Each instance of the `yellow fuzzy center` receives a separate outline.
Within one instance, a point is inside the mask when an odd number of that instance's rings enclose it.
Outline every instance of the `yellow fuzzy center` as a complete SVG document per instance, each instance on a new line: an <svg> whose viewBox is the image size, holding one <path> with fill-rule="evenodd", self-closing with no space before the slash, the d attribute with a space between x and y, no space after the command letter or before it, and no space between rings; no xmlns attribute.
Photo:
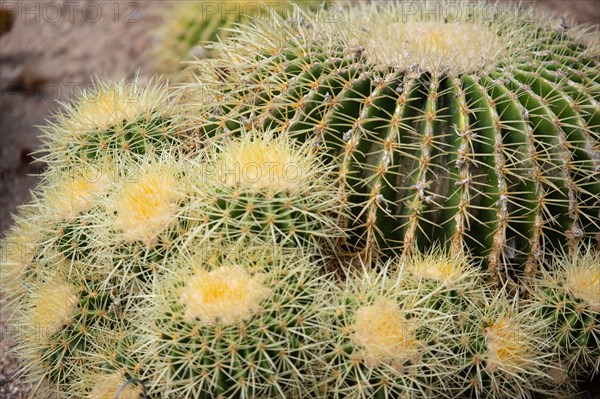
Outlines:
<svg viewBox="0 0 600 399"><path fill-rule="evenodd" d="M42 238L42 233L37 229L37 225L28 223L9 233L6 237L0 244L1 261L0 272L2 276L0 283L2 286L15 284L20 285L23 272L31 264L36 253L38 241Z"/></svg>
<svg viewBox="0 0 600 399"><path fill-rule="evenodd" d="M446 69L456 72L467 72L477 70L493 61L503 46L494 31L478 23L470 22L450 23L408 21L404 23L397 22L388 24L379 24L371 28L366 40L361 39L367 59L375 63L382 63L407 68L411 66L419 66L421 71L437 72Z"/></svg>
<svg viewBox="0 0 600 399"><path fill-rule="evenodd" d="M83 172L79 172L74 175L60 181L57 186L48 196L48 201L53 210L58 216L68 218L74 218L79 213L89 208L100 193L101 194L107 185L108 179L106 175L91 169L87 169Z"/></svg>
<svg viewBox="0 0 600 399"><path fill-rule="evenodd" d="M115 209L118 215L114 225L123 231L125 238L131 241L138 240L150 240L163 230L172 219L177 209L177 201L180 195L176 178L168 169L160 169L150 170L138 177L136 182L125 183L115 200Z"/></svg>
<svg viewBox="0 0 600 399"><path fill-rule="evenodd" d="M586 267L586 265L579 265L566 271L566 281L565 285L571 292L573 296L586 302L591 306L600 308L600 265L591 265L591 267Z"/></svg>
<svg viewBox="0 0 600 399"><path fill-rule="evenodd" d="M485 333L488 351L487 364L487 369L492 372L502 370L510 374L515 374L527 368L531 358L531 350L527 343L527 336L518 325L506 318L500 318L485 329Z"/></svg>
<svg viewBox="0 0 600 399"><path fill-rule="evenodd" d="M445 259L426 259L418 259L412 262L409 266L410 271L417 277L421 278L432 279L443 282L450 282L454 281L464 274L464 263L460 261L453 261Z"/></svg>
<svg viewBox="0 0 600 399"><path fill-rule="evenodd" d="M354 329L353 342L358 346L365 348L368 356L378 361L382 361L399 357L406 358L410 357L415 351L417 342L412 324L406 319L395 301L383 298L378 298L373 305L361 307L356 311L356 321L354 325Z"/></svg>
<svg viewBox="0 0 600 399"><path fill-rule="evenodd" d="M136 84L117 83L113 83L106 87L100 87L95 91L83 95L71 118L67 122L68 127L80 131L97 129L101 130L105 130L112 126L120 124L124 121L132 122L141 114L154 108L160 101L159 95L155 93L145 92Z"/></svg>
<svg viewBox="0 0 600 399"><path fill-rule="evenodd" d="M129 384L119 391L121 387L126 381L123 377L117 374L113 374L111 375L99 375L96 379L92 392L87 397L87 399L140 399L141 395L143 392L141 386L133 384Z"/></svg>
<svg viewBox="0 0 600 399"><path fill-rule="evenodd" d="M228 143L221 154L218 164L218 171L221 181L230 186L235 187L239 185L243 187L257 189L270 188L281 191L293 191L299 184L306 171L306 156L296 154L290 144L282 140L254 138L255 139L244 139Z"/></svg>
<svg viewBox="0 0 600 399"><path fill-rule="evenodd" d="M271 290L264 286L265 275L259 274L251 275L246 271L238 266L223 266L210 272L200 271L188 279L186 286L181 290L179 300L185 307L185 317L189 320L199 320L203 322L219 322L228 323L248 317L259 308L261 301L270 296Z"/></svg>
<svg viewBox="0 0 600 399"><path fill-rule="evenodd" d="M32 306L28 319L31 326L39 332L41 337L47 337L56 333L66 324L71 320L78 301L78 296L76 288L69 284L64 282L52 282L41 286L33 297L31 302Z"/></svg>

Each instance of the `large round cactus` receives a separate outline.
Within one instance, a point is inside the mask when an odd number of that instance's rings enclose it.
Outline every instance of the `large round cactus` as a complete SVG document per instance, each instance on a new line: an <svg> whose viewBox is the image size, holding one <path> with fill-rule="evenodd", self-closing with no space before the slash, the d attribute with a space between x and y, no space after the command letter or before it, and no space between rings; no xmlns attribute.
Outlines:
<svg viewBox="0 0 600 399"><path fill-rule="evenodd" d="M395 2L352 8L337 13L333 24L303 13L291 20L257 21L252 26L240 28L236 36L224 44L214 45L221 57L196 63L196 81L187 86L190 96L197 95L214 107L205 106L198 121L207 136L232 133L253 128L267 129L305 141L310 140L337 166L340 191L354 211L347 224L356 232L353 244L370 256L376 249L409 251L442 243L456 252L466 251L486 259L494 276L511 276L513 268L531 275L538 260L551 250L584 242L600 243L600 143L600 76L597 46L585 47L583 29L561 30L526 18L532 13L482 3L465 10L452 3L435 3L446 18L427 17L425 10L432 4L413 3L412 8Z"/></svg>

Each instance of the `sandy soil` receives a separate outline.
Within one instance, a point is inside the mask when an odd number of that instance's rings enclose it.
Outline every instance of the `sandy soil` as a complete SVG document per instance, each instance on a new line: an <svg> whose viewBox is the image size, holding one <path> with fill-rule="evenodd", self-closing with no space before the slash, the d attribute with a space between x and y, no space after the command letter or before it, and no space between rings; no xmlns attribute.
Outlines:
<svg viewBox="0 0 600 399"><path fill-rule="evenodd" d="M38 177L30 176L43 170L43 164L31 163L32 159L28 154L40 148L38 125L42 125L58 106L57 102L73 99L77 91L89 85L93 76L108 79L132 78L138 71L143 78L152 75L147 51L152 44L151 32L159 23L163 13L174 6L174 1L107 0L103 1L83 0L59 1L37 0L0 0L0 6L14 10L15 19L12 28L0 35L0 237L11 224L11 215L19 204L26 203L30 197L29 190L37 185ZM567 12L580 23L600 24L600 1L594 0L542 0L535 10ZM12 399L25 398L25 390L13 376L18 366L6 352L12 343L2 335L6 328L2 322L0 331L0 398Z"/></svg>

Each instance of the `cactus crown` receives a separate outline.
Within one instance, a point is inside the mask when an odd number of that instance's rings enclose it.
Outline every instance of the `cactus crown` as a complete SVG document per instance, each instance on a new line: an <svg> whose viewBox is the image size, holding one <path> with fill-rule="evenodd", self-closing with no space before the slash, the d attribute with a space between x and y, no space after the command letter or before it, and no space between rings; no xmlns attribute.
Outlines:
<svg viewBox="0 0 600 399"><path fill-rule="evenodd" d="M108 187L110 180L109 173L109 169L100 165L78 164L63 173L58 173L57 178L53 178L46 192L46 199L50 207L53 208L57 216L64 219L72 220L81 212L85 211L95 204L97 199L104 194Z"/></svg>
<svg viewBox="0 0 600 399"><path fill-rule="evenodd" d="M356 311L353 341L357 346L365 348L367 352L366 356L374 363L391 359L408 359L415 355L418 348L415 334L397 302L387 298L378 297L372 305L359 307Z"/></svg>
<svg viewBox="0 0 600 399"><path fill-rule="evenodd" d="M142 85L137 79L133 82L119 81L108 83L98 81L90 88L82 91L77 102L70 104L64 104L66 108L61 118L65 128L81 134L93 130L105 130L112 126L120 124L124 121L132 122L140 115L156 110L164 103L167 88L163 86L157 86L151 82L147 85Z"/></svg>
<svg viewBox="0 0 600 399"><path fill-rule="evenodd" d="M114 209L117 215L113 226L123 232L124 237L128 240L148 240L157 235L173 218L177 209L177 202L182 196L180 186L174 170L167 165L150 165L138 174L134 174L133 180L123 182L113 199L114 203Z"/></svg>
<svg viewBox="0 0 600 399"><path fill-rule="evenodd" d="M186 281L186 286L180 290L179 300L185 307L185 316L189 321L198 320L208 323L218 321L225 323L230 323L246 317L256 309L262 300L270 294L271 290L263 285L264 275L259 274L251 275L245 270L237 266L223 266L211 271L199 270Z"/></svg>
<svg viewBox="0 0 600 399"><path fill-rule="evenodd" d="M222 182L232 187L240 186L245 189L259 190L266 189L290 193L295 191L309 175L314 174L314 169L316 158L303 149L295 149L295 143L282 137L274 138L267 134L261 135L254 135L247 138L227 140L216 155L215 166Z"/></svg>
<svg viewBox="0 0 600 399"><path fill-rule="evenodd" d="M476 270L469 262L466 256L462 255L458 256L454 256L444 255L442 249L437 249L434 251L430 251L426 253L415 253L403 262L406 271L417 279L431 279L443 284L450 286L458 281L465 279L474 281L478 279L474 276L477 274Z"/></svg>
<svg viewBox="0 0 600 399"><path fill-rule="evenodd" d="M45 334L51 335L61 330L63 326L71 320L75 309L79 299L78 290L72 285L59 279L54 279L39 286L37 290L32 296L30 300L31 310L25 317L30 327L38 329Z"/></svg>
<svg viewBox="0 0 600 399"><path fill-rule="evenodd" d="M487 371L494 372L500 369L510 374L528 368L531 357L532 349L527 337L522 335L522 332L518 330L520 326L508 317L500 317L484 329L484 334L486 338L487 348Z"/></svg>
<svg viewBox="0 0 600 399"><path fill-rule="evenodd" d="M401 70L415 68L432 73L461 73L479 71L501 60L509 54L510 47L517 46L526 36L523 29L518 28L514 20L496 15L492 22L482 4L472 4L471 12L467 12L459 6L441 2L402 4L393 2L383 5L361 4L355 11L340 13L335 23L327 23L310 25L316 36L330 37L332 41L343 37L346 46L357 49L368 63L385 67L391 67ZM440 15L423 15L423 10L438 12L444 6L444 21L440 21ZM509 41L504 35L510 31Z"/></svg>
<svg viewBox="0 0 600 399"><path fill-rule="evenodd" d="M573 256L573 262L564 266L564 285L571 293L574 297L587 303L593 309L600 311L600 257L591 251L587 251Z"/></svg>
<svg viewBox="0 0 600 399"><path fill-rule="evenodd" d="M89 379L94 383L93 388L86 398L87 399L112 399L116 398L123 399L139 399L142 395L143 391L141 387L131 384L124 387L125 381L121 375L117 374L97 374Z"/></svg>

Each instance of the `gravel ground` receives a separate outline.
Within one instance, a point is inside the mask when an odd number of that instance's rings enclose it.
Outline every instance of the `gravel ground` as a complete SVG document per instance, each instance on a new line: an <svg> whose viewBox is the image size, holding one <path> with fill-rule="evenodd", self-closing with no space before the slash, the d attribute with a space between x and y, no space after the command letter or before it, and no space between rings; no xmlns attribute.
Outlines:
<svg viewBox="0 0 600 399"><path fill-rule="evenodd" d="M43 170L43 165L32 163L29 154L41 145L37 125L42 125L57 107L56 101L72 99L77 90L89 85L93 76L110 79L131 78L139 71L142 78L150 76L148 50L152 44L150 33L159 23L162 13L174 6L174 1L100 0L18 1L0 0L0 7L16 9L13 27L2 34L4 28L0 26L0 203L0 237L11 224L11 214L15 212L17 205L29 202L29 190L37 185L38 179L32 175ZM4 320L6 316L0 309L0 399L26 398L27 389L14 376L18 365L8 352L13 343L5 333L8 328ZM596 0L565 1L561 0L541 0L537 9L546 11L567 12L577 21L590 24L600 24L600 2ZM600 398L600 394L592 394L587 398Z"/></svg>

